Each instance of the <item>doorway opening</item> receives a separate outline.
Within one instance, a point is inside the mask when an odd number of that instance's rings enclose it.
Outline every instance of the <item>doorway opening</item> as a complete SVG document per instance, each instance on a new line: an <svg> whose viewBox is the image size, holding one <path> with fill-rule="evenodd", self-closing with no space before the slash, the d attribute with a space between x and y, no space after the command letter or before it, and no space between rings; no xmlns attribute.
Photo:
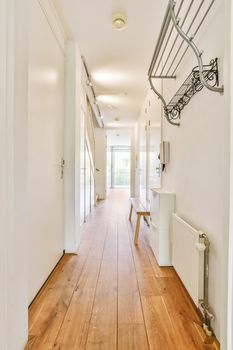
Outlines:
<svg viewBox="0 0 233 350"><path fill-rule="evenodd" d="M109 130L107 133L107 185L108 189L130 189L131 185L131 134L129 131Z"/></svg>
<svg viewBox="0 0 233 350"><path fill-rule="evenodd" d="M129 189L130 188L131 158L131 152L130 147L111 146L108 150L108 188L125 188Z"/></svg>

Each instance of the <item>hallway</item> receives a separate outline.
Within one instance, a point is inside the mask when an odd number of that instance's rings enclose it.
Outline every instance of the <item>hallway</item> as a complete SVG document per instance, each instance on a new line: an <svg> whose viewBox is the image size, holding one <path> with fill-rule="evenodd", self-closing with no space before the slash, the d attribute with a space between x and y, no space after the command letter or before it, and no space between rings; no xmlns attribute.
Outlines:
<svg viewBox="0 0 233 350"><path fill-rule="evenodd" d="M90 216L88 222L82 226L82 241L78 255L65 255L31 306L29 312L29 341L25 349L88 350L100 349L105 350L153 350L185 350L218 349L218 345L211 338L206 339L201 327L201 322L194 308L172 268L159 268L155 260L147 240L148 227L142 225L141 235L138 248L133 243L134 223L132 227L128 220L128 192L123 190L114 190L109 193L108 199L99 203Z"/></svg>

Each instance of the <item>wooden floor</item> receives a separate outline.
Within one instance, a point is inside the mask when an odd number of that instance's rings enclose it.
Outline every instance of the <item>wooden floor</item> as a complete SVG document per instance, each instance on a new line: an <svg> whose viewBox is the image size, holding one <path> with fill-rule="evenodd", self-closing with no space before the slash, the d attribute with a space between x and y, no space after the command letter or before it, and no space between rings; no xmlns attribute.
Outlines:
<svg viewBox="0 0 233 350"><path fill-rule="evenodd" d="M218 349L217 343L211 338L206 338L202 330L200 320L194 308L172 268L159 268L152 253L147 240L148 228L142 224L139 241L139 246L135 247L133 243L134 223L130 224L128 220L129 207L128 192L121 190L114 190L109 193L109 198L98 205L94 210L88 221L83 227L83 235L79 255L65 256L62 260L30 308L29 313L29 341L25 349L84 350L183 350Z"/></svg>

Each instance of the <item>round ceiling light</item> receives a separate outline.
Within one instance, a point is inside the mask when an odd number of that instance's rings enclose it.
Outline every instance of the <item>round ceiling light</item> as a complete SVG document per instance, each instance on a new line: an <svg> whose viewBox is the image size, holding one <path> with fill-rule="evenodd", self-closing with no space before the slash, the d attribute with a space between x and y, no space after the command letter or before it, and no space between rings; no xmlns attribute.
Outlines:
<svg viewBox="0 0 233 350"><path fill-rule="evenodd" d="M122 13L115 13L113 16L112 21L113 27L118 30L123 30L125 28L127 20L126 16Z"/></svg>

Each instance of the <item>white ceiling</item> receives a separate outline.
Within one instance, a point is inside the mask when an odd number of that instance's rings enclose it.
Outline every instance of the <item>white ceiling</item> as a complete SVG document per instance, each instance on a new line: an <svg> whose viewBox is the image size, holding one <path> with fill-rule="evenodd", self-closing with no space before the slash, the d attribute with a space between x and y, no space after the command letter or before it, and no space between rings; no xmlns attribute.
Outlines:
<svg viewBox="0 0 233 350"><path fill-rule="evenodd" d="M104 95L99 97L99 105L104 118L105 125L108 127L132 126L138 117L144 99L149 86L147 78L147 73L163 18L168 1L160 0L94 0L54 0L58 9L70 31L77 41L82 54L85 58L92 78L97 95ZM116 31L112 26L112 15L119 11L125 13L127 17L127 25L123 31ZM114 120L119 117L119 121Z"/></svg>

